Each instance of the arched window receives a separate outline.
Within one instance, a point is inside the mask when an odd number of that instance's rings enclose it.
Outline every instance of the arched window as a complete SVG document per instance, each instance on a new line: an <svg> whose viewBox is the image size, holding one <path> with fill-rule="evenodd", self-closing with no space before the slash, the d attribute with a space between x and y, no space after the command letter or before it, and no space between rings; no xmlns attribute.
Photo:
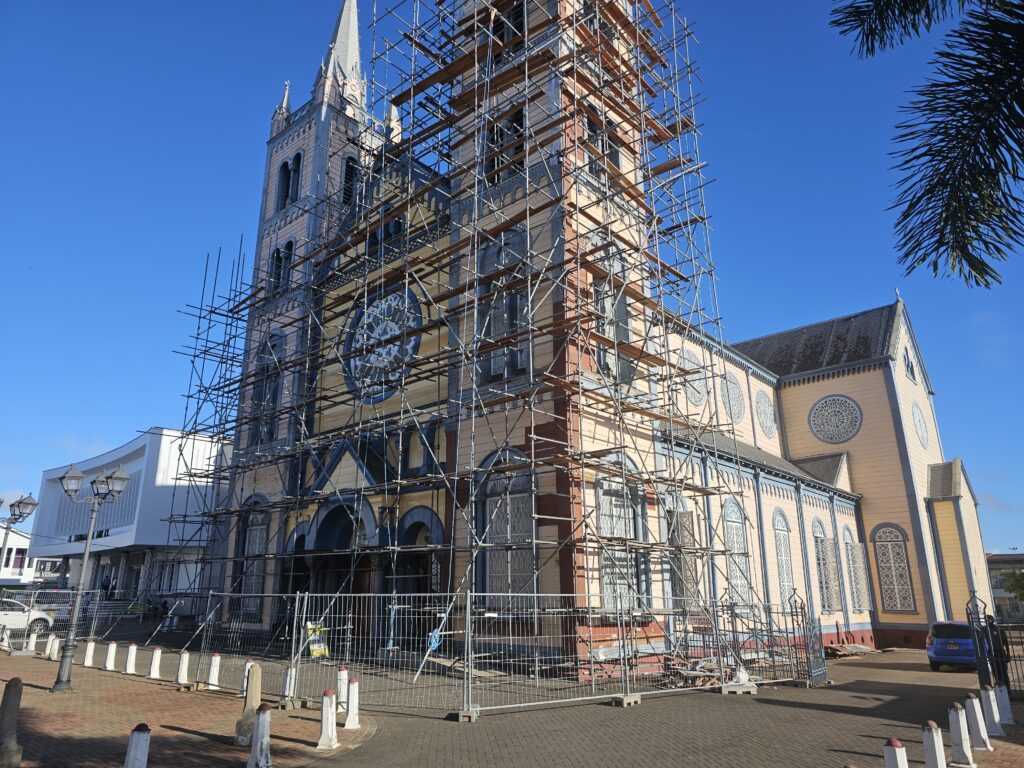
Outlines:
<svg viewBox="0 0 1024 768"><path fill-rule="evenodd" d="M523 609L532 607L534 587L533 581L534 565L533 544L534 534L532 477L526 471L502 472L500 465L494 465L485 477L479 525L480 537L486 544L486 591L493 596L487 601L493 605Z"/></svg>
<svg viewBox="0 0 1024 768"><path fill-rule="evenodd" d="M527 269L521 233L505 233L499 241L480 251L480 271L484 276L481 281L479 314L480 338L482 343L494 342L494 348L484 351L480 356L479 381L483 383L498 381L523 373L527 367L529 340L522 337L528 321L529 297L528 288L521 286L510 288L508 283L515 281L521 284Z"/></svg>
<svg viewBox="0 0 1024 768"><path fill-rule="evenodd" d="M349 205L355 198L356 185L358 177L358 161L352 156L346 158L344 165L341 202L345 206Z"/></svg>
<svg viewBox="0 0 1024 768"><path fill-rule="evenodd" d="M615 344L610 348L598 346L598 364L602 372L617 382L628 384L633 381L637 366L635 360L616 350L619 344L629 344L632 340L631 319L637 308L631 307L625 286L630 283L628 259L620 246L614 242L605 247L604 266L611 276L607 279L595 281L594 287L595 303L598 313L597 330Z"/></svg>
<svg viewBox="0 0 1024 768"><path fill-rule="evenodd" d="M876 528L873 537L879 586L882 602L882 610L888 612L915 612L916 610L908 561L906 536L900 528L892 525L883 525Z"/></svg>
<svg viewBox="0 0 1024 768"><path fill-rule="evenodd" d="M792 565L791 540L791 530L786 516L781 508L777 508L773 515L773 524L780 595L780 601L783 606L787 606L794 593L794 581Z"/></svg>
<svg viewBox="0 0 1024 768"><path fill-rule="evenodd" d="M272 258L268 289L271 293L284 290L290 285L290 271L294 248L293 241L287 241L283 247L274 250Z"/></svg>
<svg viewBox="0 0 1024 768"><path fill-rule="evenodd" d="M280 164L278 176L275 212L281 211L288 205L291 189L292 175L289 163L287 161Z"/></svg>
<svg viewBox="0 0 1024 768"><path fill-rule="evenodd" d="M299 200L301 189L302 153L298 153L293 156L291 164L291 170L289 196L289 202L293 203Z"/></svg>
<svg viewBox="0 0 1024 768"><path fill-rule="evenodd" d="M687 549L692 549L696 543L691 515L686 501L677 493L669 493L662 496L661 500L666 530L665 541L671 548L668 555L669 582L671 586L671 600L665 602L668 608L683 609L687 601L697 596L697 578L693 559Z"/></svg>
<svg viewBox="0 0 1024 768"><path fill-rule="evenodd" d="M865 559L863 546L855 541L849 526L845 526L843 532L843 539L846 558L849 583L849 588L853 610L869 610L870 606L867 585Z"/></svg>
<svg viewBox="0 0 1024 768"><path fill-rule="evenodd" d="M828 612L840 609L841 605L838 584L838 577L835 548L833 543L827 538L824 526L820 520L815 520L812 527L820 599L822 612Z"/></svg>
<svg viewBox="0 0 1024 768"><path fill-rule="evenodd" d="M253 416L249 443L256 445L271 443L276 437L277 414L280 401L281 367L281 356L283 352L283 339L276 335L270 337L262 344L253 369Z"/></svg>
<svg viewBox="0 0 1024 768"><path fill-rule="evenodd" d="M727 573L729 581L729 594L734 603L745 605L750 603L749 561L747 551L747 542L744 513L734 498L726 502L723 514L726 549L730 552L727 556Z"/></svg>
<svg viewBox="0 0 1024 768"><path fill-rule="evenodd" d="M602 603L605 610L640 608L647 607L650 592L650 555L643 549L630 546L631 542L646 541L648 536L645 514L645 501L642 487L628 482L624 475L602 477L596 484L598 512L598 533L601 538L601 579ZM621 465L626 472L635 471L635 467L627 460Z"/></svg>
<svg viewBox="0 0 1024 768"><path fill-rule="evenodd" d="M268 551L269 513L254 505L243 511L239 518L235 544L235 572L233 580L234 591L242 596L234 612L239 619L248 622L259 622L262 618L262 600L259 596L264 592L264 570Z"/></svg>

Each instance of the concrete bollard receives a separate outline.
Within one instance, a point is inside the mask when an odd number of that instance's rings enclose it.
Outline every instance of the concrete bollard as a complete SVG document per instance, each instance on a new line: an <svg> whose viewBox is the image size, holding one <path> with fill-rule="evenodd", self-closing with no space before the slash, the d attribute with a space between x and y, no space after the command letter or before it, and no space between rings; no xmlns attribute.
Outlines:
<svg viewBox="0 0 1024 768"><path fill-rule="evenodd" d="M290 664L286 666L282 689L279 700L279 708L291 708L294 695L296 671L294 665Z"/></svg>
<svg viewBox="0 0 1024 768"><path fill-rule="evenodd" d="M51 647L49 659L53 661L59 661L62 653L62 642L60 638L54 635L54 641Z"/></svg>
<svg viewBox="0 0 1024 768"><path fill-rule="evenodd" d="M243 669L239 697L245 698L247 691L249 673L254 663L252 659L247 659Z"/></svg>
<svg viewBox="0 0 1024 768"><path fill-rule="evenodd" d="M23 751L17 741L17 727L23 689L22 680L18 677L13 677L5 684L3 695L0 701L0 768L19 768Z"/></svg>
<svg viewBox="0 0 1024 768"><path fill-rule="evenodd" d="M321 750L334 750L340 745L337 737L336 700L335 691L328 689L323 694L321 713L321 725L320 736L316 749Z"/></svg>
<svg viewBox="0 0 1024 768"><path fill-rule="evenodd" d="M941 731L938 725L932 721L927 721L922 728L922 737L926 768L947 768L944 748Z"/></svg>
<svg viewBox="0 0 1024 768"><path fill-rule="evenodd" d="M343 728L347 730L360 729L359 716L358 680L350 677L348 687L348 709Z"/></svg>
<svg viewBox="0 0 1024 768"><path fill-rule="evenodd" d="M85 653L83 661L83 667L92 667L94 662L95 641L91 639L87 641L85 648Z"/></svg>
<svg viewBox="0 0 1024 768"><path fill-rule="evenodd" d="M51 646L55 636L51 634L47 638L46 643L43 650L43 655L46 659L50 657L50 652Z"/></svg>
<svg viewBox="0 0 1024 768"><path fill-rule="evenodd" d="M209 690L219 690L219 676L221 659L220 654L215 652L211 657L210 667L208 677L207 686Z"/></svg>
<svg viewBox="0 0 1024 768"><path fill-rule="evenodd" d="M975 764L973 760L966 712L961 704L953 703L949 710L949 726L951 737L951 757L952 765L967 768L974 768Z"/></svg>
<svg viewBox="0 0 1024 768"><path fill-rule="evenodd" d="M136 675L137 644L133 642L128 646L123 674L130 675Z"/></svg>
<svg viewBox="0 0 1024 768"><path fill-rule="evenodd" d="M11 638L10 633L6 626L3 626L0 630L0 649L10 652L14 651L11 642Z"/></svg>
<svg viewBox="0 0 1024 768"><path fill-rule="evenodd" d="M340 713L347 711L348 675L348 669L344 666L339 666L337 672L337 712Z"/></svg>
<svg viewBox="0 0 1024 768"><path fill-rule="evenodd" d="M1010 699L1007 686L1000 684L995 687L999 716L999 722L1003 725L1013 725L1015 722L1012 711Z"/></svg>
<svg viewBox="0 0 1024 768"><path fill-rule="evenodd" d="M971 746L973 750L989 751L993 750L986 731L978 698L972 693L968 693L964 703L966 713Z"/></svg>
<svg viewBox="0 0 1024 768"><path fill-rule="evenodd" d="M272 762L270 752L270 738L271 706L265 703L260 705L256 712L251 737L251 752L246 768L272 768Z"/></svg>
<svg viewBox="0 0 1024 768"><path fill-rule="evenodd" d="M148 725L140 722L133 730L129 738L128 748L123 768L146 768L148 763L148 757L151 735L151 731Z"/></svg>
<svg viewBox="0 0 1024 768"><path fill-rule="evenodd" d="M252 734L257 710L261 705L262 692L261 687L261 667L257 664L252 664L246 678L248 682L246 693L246 697L241 715L236 722L234 742L236 746L246 747L251 746Z"/></svg>
<svg viewBox="0 0 1024 768"><path fill-rule="evenodd" d="M885 763L885 768L909 768L906 751L901 742L894 738L890 738L886 741L883 752Z"/></svg>
<svg viewBox="0 0 1024 768"><path fill-rule="evenodd" d="M189 655L189 651L181 651L179 655L179 660L175 679L175 683L181 685L189 685L188 675Z"/></svg>
<svg viewBox="0 0 1024 768"><path fill-rule="evenodd" d="M26 650L31 653L34 654L36 651L38 640L38 632L31 632L28 637L25 649Z"/></svg>
<svg viewBox="0 0 1024 768"><path fill-rule="evenodd" d="M157 680L161 680L161 662L162 650L159 646L152 649L152 653L148 677L150 679Z"/></svg>
<svg viewBox="0 0 1024 768"><path fill-rule="evenodd" d="M1003 737L1006 735L999 722L999 710L994 689L990 686L984 686L981 690L981 703L984 720L985 728L989 736L996 736Z"/></svg>
<svg viewBox="0 0 1024 768"><path fill-rule="evenodd" d="M110 642L107 647L106 655L103 669L106 671L114 671L115 669L116 656L117 646L116 642Z"/></svg>

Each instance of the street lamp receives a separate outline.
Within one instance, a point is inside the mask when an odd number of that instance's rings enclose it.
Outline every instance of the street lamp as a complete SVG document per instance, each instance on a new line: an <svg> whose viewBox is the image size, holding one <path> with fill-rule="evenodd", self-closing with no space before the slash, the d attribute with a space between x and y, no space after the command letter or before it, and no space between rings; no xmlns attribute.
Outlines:
<svg viewBox="0 0 1024 768"><path fill-rule="evenodd" d="M130 478L120 467L106 476L102 473L89 483L94 495L81 499L75 498L82 487L85 475L71 465L60 479L61 486L72 502L90 504L89 526L84 548L82 568L76 589L69 629L64 643L56 680L50 691L54 693L68 693L72 691L70 678L76 642L76 633L90 553L97 515L101 504L112 502L125 490Z"/></svg>
<svg viewBox="0 0 1024 768"><path fill-rule="evenodd" d="M9 507L9 516L4 518L0 518L0 523L4 524L4 532L3 543L0 547L0 558L5 558L7 547L9 534L13 525L19 524L25 521L33 512L38 505L34 498L30 495L22 497L16 501L11 503ZM3 568L3 559L0 559L0 568ZM0 507L4 503L0 498Z"/></svg>

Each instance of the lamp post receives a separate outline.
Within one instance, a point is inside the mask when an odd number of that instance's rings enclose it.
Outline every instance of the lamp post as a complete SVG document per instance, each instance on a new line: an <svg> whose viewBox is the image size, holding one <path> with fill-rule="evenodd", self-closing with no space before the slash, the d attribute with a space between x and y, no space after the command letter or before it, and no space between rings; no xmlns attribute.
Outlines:
<svg viewBox="0 0 1024 768"><path fill-rule="evenodd" d="M0 519L4 526L4 532L3 543L0 547L0 569L4 564L9 535L12 526L24 522L32 513L38 505L34 498L30 495L22 497L16 501L11 503L9 507L9 516ZM4 503L0 498L0 506Z"/></svg>
<svg viewBox="0 0 1024 768"><path fill-rule="evenodd" d="M76 631L81 609L82 599L97 515L102 504L112 502L125 490L130 478L120 467L108 475L101 474L91 481L92 496L81 499L76 498L86 476L71 465L60 479L61 486L72 502L90 504L90 514L88 530L84 548L82 568L75 593L69 629L64 643L56 680L50 691L54 693L68 693L72 691L70 680L73 658L76 645Z"/></svg>

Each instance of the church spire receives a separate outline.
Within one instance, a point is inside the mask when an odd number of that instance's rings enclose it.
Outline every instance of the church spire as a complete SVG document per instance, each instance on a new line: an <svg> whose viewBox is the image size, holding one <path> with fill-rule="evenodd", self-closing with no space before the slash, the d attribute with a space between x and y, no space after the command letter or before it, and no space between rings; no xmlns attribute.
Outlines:
<svg viewBox="0 0 1024 768"><path fill-rule="evenodd" d="M285 81L284 86L284 93L281 101L275 110L272 120L271 135L275 135L282 129L287 126L291 112L289 95L290 91L290 81Z"/></svg>
<svg viewBox="0 0 1024 768"><path fill-rule="evenodd" d="M339 88L343 97L351 104L364 109L364 85L361 74L357 0L344 0L336 23L333 34L314 89L314 95L328 101L334 89Z"/></svg>

